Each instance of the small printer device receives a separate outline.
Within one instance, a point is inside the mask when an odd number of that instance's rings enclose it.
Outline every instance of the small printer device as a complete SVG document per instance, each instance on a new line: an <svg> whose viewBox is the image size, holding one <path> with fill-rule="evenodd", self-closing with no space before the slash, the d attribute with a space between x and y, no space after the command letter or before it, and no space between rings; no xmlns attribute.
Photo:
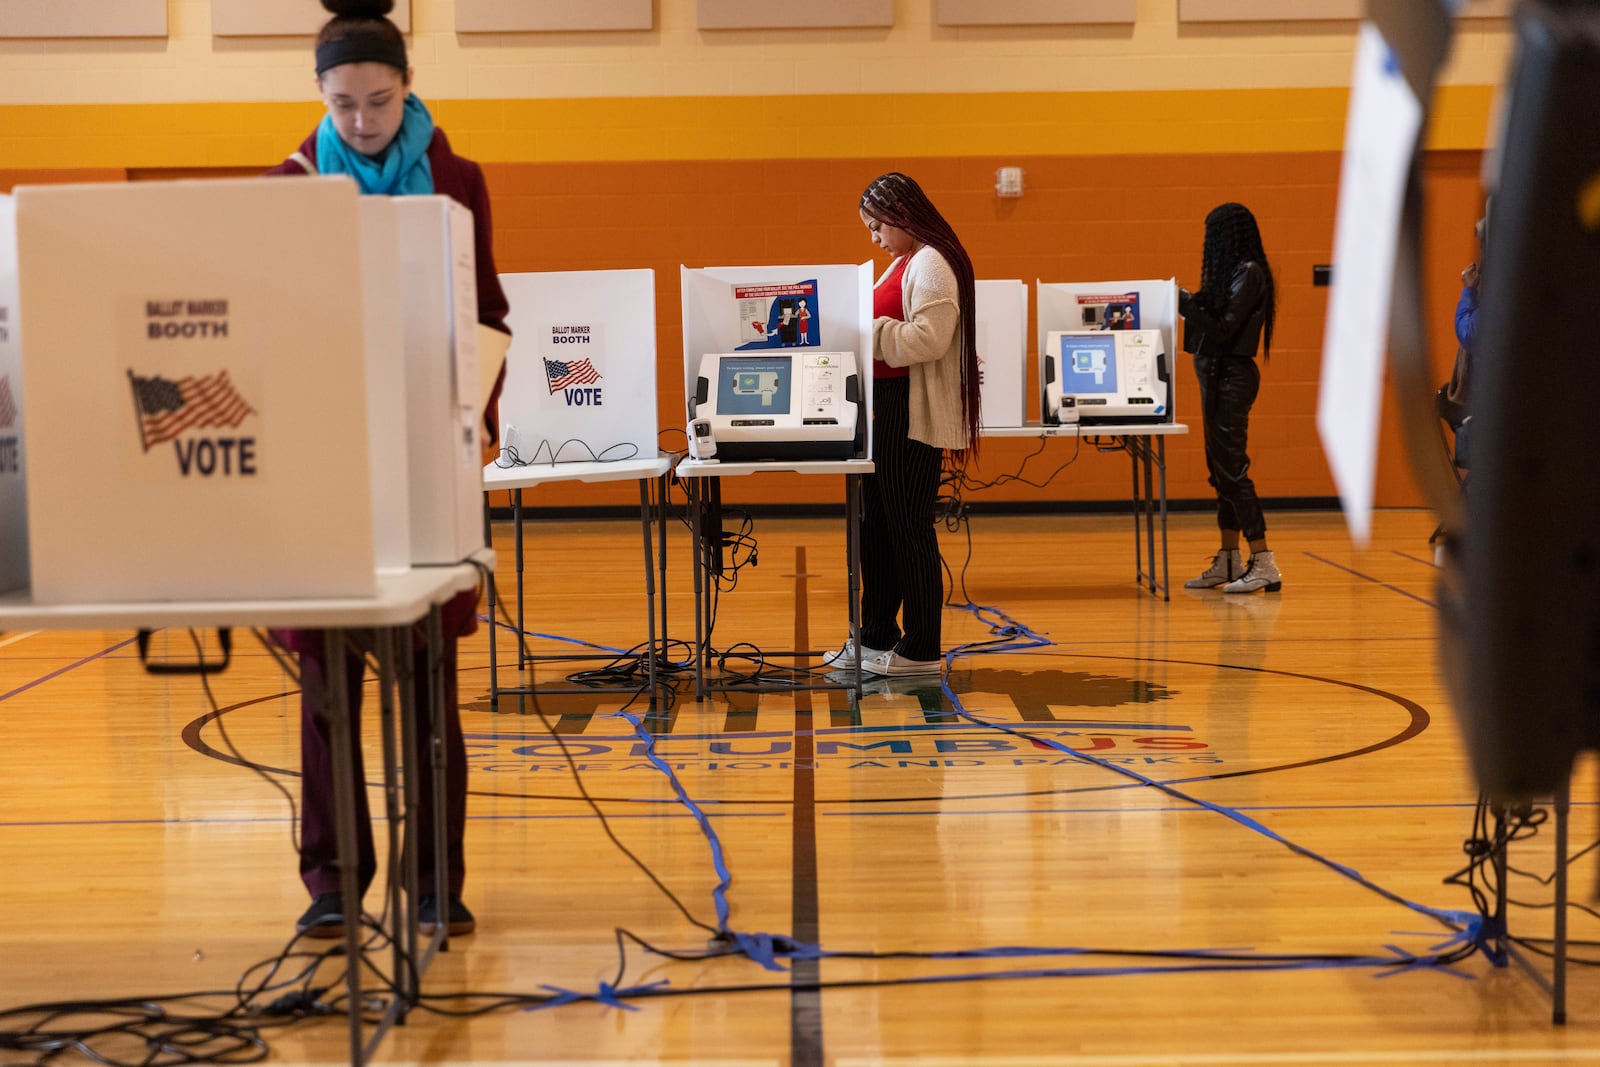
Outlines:
<svg viewBox="0 0 1600 1067"><path fill-rule="evenodd" d="M718 459L726 460L850 459L862 454L865 431L864 393L854 352L766 351L746 353L712 353L703 355L694 393L688 404L690 425L708 424Z"/></svg>
<svg viewBox="0 0 1600 1067"><path fill-rule="evenodd" d="M1041 361L1042 421L1053 425L1073 421L1065 412L1075 409L1077 422L1084 424L1119 422L1166 422L1172 420L1172 376L1160 330L1049 331Z"/></svg>

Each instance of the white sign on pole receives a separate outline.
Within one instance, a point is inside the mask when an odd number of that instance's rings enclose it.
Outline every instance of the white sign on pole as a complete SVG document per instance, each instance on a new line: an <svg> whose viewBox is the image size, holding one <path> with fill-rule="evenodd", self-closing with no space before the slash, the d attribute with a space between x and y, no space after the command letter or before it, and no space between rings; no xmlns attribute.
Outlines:
<svg viewBox="0 0 1600 1067"><path fill-rule="evenodd" d="M1336 277L1327 311L1317 423L1353 541L1365 545L1370 532L1382 387L1398 230L1408 171L1421 125L1422 107L1395 63L1379 30L1365 22L1359 40L1341 173L1334 245Z"/></svg>

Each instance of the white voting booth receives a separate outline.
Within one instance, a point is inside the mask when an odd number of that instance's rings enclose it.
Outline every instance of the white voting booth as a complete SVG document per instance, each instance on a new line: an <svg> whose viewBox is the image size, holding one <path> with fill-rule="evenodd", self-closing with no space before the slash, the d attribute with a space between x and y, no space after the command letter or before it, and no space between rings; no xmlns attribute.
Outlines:
<svg viewBox="0 0 1600 1067"><path fill-rule="evenodd" d="M1079 283L1037 283L1037 322L1042 421L1050 423L1064 396L1076 398L1078 421L1171 423L1175 421L1177 285L1171 278L1163 280L1114 281ZM1080 381L1082 391L1074 397L1073 379Z"/></svg>
<svg viewBox="0 0 1600 1067"><path fill-rule="evenodd" d="M42 603L374 594L376 586L367 448L361 280L356 189L349 181L305 178L24 187L16 192L23 376L28 403L25 442L33 599Z"/></svg>
<svg viewBox="0 0 1600 1067"><path fill-rule="evenodd" d="M813 434L821 447L841 459L871 458L872 263L858 265L681 268L684 360L685 419L707 369L749 364L755 368L738 379L751 385L732 407L744 404L786 408L762 417L730 419L771 424L754 430L786 435L773 452L792 458L805 458L805 447L795 448L795 442ZM839 429L835 421L854 400L841 395L847 378L853 377L859 397L859 448L852 433L843 441L822 440ZM832 392L832 400L821 400L827 415L809 428L802 406L820 400L810 392L812 382ZM754 442L738 442L761 451Z"/></svg>
<svg viewBox="0 0 1600 1067"><path fill-rule="evenodd" d="M23 453L23 402L18 330L17 276L15 202L10 195L0 195L0 593L28 586L28 542Z"/></svg>
<svg viewBox="0 0 1600 1067"><path fill-rule="evenodd" d="M654 271L649 269L503 274L500 279L510 305L511 344L499 410L502 429L500 463L567 463L655 458L658 453Z"/></svg>
<svg viewBox="0 0 1600 1067"><path fill-rule="evenodd" d="M1028 288L1021 280L978 280L976 284L976 340L980 362L981 425L985 428L1020 427L1025 424L1027 409L1027 342Z"/></svg>
<svg viewBox="0 0 1600 1067"><path fill-rule="evenodd" d="M31 587L35 603L373 596L379 571L401 572L414 563L458 563L482 545L474 261L471 214L445 197L362 198L344 177L22 187L15 194L17 298L7 306L5 222L0 222L0 307L7 307L10 348L0 334L0 381L11 377L26 507L5 495L0 530L25 520L27 536L0 541L0 587Z"/></svg>

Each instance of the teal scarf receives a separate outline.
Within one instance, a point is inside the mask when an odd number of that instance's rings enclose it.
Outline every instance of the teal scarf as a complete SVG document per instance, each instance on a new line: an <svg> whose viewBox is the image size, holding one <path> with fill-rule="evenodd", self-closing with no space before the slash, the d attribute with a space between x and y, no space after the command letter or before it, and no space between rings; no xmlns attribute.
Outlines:
<svg viewBox="0 0 1600 1067"><path fill-rule="evenodd" d="M427 152L435 130L431 114L416 94L412 93L406 98L401 126L394 140L377 158L369 157L353 149L340 138L330 116L325 116L317 130L316 157L320 174L348 174L354 178L363 194L376 195L427 195L436 192Z"/></svg>

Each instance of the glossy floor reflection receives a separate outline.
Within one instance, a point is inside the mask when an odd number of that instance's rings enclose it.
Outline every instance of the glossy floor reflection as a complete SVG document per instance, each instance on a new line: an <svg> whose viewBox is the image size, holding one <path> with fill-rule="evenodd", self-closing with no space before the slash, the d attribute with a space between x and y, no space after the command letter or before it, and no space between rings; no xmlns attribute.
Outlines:
<svg viewBox="0 0 1600 1067"><path fill-rule="evenodd" d="M461 693L469 756L468 898L480 925L427 972L427 1007L383 1044L380 1061L445 1063L944 1064L1558 1063L1600 1059L1600 981L1586 965L1570 970L1570 1025L1550 1026L1550 997L1529 974L1473 954L1447 968L1404 964L1445 951L1472 899L1445 879L1463 869L1475 798L1436 665L1429 516L1380 513L1372 546L1353 550L1335 514L1273 516L1284 592L1239 598L1177 589L1169 603L1134 587L1126 517L975 517L969 565L964 534L944 544L957 584L981 610L950 606L943 620L952 663L943 679L870 679L858 705L841 689L793 692L782 680L845 681L808 658L795 673L777 652L838 647L844 617L842 543L835 521L757 520L763 562L719 598L714 639L725 678L756 673L779 689L694 700L692 671L669 670L672 700L617 688L490 700L485 633L463 643ZM297 795L298 703L292 682L249 640L212 688L221 718L194 680L142 674L125 634L0 634L0 842L9 864L0 899L0 1008L43 1000L231 989L250 965L280 951L305 900L295 873L289 805L271 781ZM541 523L525 594L531 652L629 648L641 641L635 523ZM268 1033L274 1062L338 1062L345 1051L337 1017ZM686 544L674 544L667 596L675 661L693 630ZM1207 520L1178 515L1171 530L1174 585L1214 547ZM586 663L507 664L505 633L499 679L553 689ZM1596 838L1594 773L1585 765L1574 788L1573 853ZM1554 863L1549 826L1512 846L1513 867L1545 879ZM1532 956L1552 931L1548 908L1514 907L1510 922ZM1600 918L1573 912L1574 955L1600 959ZM1573 864L1574 899L1588 904L1597 885L1592 855ZM1513 899L1546 905L1550 887L1513 874ZM573 998L534 1010L463 993ZM501 530L499 576L511 588L509 532ZM185 652L187 635L166 634L156 651ZM637 863L606 837L584 791ZM225 757L231 742L263 775Z"/></svg>

